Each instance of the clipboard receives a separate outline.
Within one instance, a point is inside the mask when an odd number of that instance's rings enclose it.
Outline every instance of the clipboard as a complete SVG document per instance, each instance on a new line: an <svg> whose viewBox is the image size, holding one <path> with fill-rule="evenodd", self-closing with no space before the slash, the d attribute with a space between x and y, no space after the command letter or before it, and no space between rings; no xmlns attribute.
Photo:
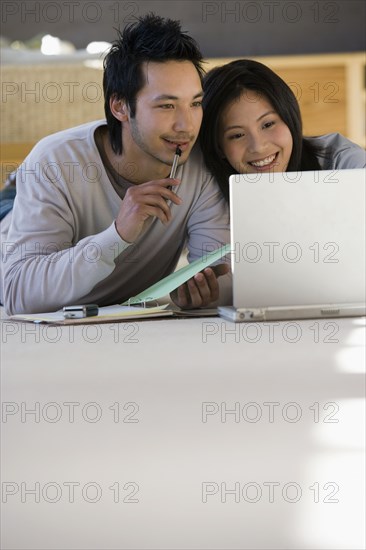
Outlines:
<svg viewBox="0 0 366 550"><path fill-rule="evenodd" d="M202 257L174 272L148 288L141 293L131 298L122 304L113 305L99 308L98 315L80 318L65 318L63 310L54 312L30 314L18 314L10 316L9 320L32 322L36 324L44 323L62 325L94 324L120 322L125 320L144 319L159 317L192 317L218 314L216 310L178 310L169 308L169 304L159 305L156 301L164 297L187 281L197 273L211 265L231 251L231 244L226 244L218 249L208 253ZM146 303L154 301L154 306L150 307Z"/></svg>
<svg viewBox="0 0 366 550"><path fill-rule="evenodd" d="M174 272L148 288L142 292L126 301L123 305L145 304L150 301L156 301L168 295L199 272L213 264L231 251L231 244L227 244L219 248L206 254L202 257Z"/></svg>

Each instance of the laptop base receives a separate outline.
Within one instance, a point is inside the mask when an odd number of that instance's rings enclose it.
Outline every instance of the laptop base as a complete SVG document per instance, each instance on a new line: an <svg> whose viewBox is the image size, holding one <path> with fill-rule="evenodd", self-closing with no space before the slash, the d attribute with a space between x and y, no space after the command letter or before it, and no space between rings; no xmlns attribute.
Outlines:
<svg viewBox="0 0 366 550"><path fill-rule="evenodd" d="M267 321L276 321L302 319L325 318L357 317L366 315L366 304L344 304L336 305L330 304L328 305L288 306L278 307L256 308L236 308L233 306L222 306L218 307L218 313L220 317L233 322L243 322L245 323Z"/></svg>

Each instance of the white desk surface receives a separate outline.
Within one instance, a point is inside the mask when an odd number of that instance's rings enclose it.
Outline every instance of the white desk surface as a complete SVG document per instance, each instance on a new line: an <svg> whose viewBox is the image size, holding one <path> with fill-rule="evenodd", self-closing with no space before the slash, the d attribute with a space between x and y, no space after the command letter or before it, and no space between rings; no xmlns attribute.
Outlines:
<svg viewBox="0 0 366 550"><path fill-rule="evenodd" d="M48 327L2 321L2 547L8 549L252 549L361 549L365 546L364 371L365 318L234 325L218 318L183 320L169 319L83 327Z"/></svg>

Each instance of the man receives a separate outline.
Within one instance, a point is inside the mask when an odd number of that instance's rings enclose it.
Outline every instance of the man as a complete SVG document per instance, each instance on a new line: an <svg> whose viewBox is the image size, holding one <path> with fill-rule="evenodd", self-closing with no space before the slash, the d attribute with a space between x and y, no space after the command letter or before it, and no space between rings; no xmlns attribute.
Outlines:
<svg viewBox="0 0 366 550"><path fill-rule="evenodd" d="M94 302L101 306L125 301L173 271L183 248L187 243L190 262L229 240L228 211L218 188L204 167L200 151L194 146L202 120L201 54L194 40L182 32L178 22L148 14L125 28L105 59L103 83L107 124L97 121L49 136L38 143L17 172L17 195L13 210L3 221L9 225L6 241L2 243L3 262L1 280L0 299L9 313L56 310L67 304ZM183 308L206 306L219 298L218 276L227 273L229 267L222 265L199 274L171 295L176 304ZM169 175L177 145L182 151L176 180L170 179Z"/></svg>

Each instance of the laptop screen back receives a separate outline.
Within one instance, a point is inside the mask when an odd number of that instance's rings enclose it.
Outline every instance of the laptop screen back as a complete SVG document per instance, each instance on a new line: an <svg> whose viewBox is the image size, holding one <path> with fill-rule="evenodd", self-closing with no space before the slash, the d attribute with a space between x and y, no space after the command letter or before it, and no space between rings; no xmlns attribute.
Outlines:
<svg viewBox="0 0 366 550"><path fill-rule="evenodd" d="M331 171L248 174L230 176L231 235L233 282L233 303L236 308L323 304L363 303L365 299L365 205L366 171L361 169Z"/></svg>

